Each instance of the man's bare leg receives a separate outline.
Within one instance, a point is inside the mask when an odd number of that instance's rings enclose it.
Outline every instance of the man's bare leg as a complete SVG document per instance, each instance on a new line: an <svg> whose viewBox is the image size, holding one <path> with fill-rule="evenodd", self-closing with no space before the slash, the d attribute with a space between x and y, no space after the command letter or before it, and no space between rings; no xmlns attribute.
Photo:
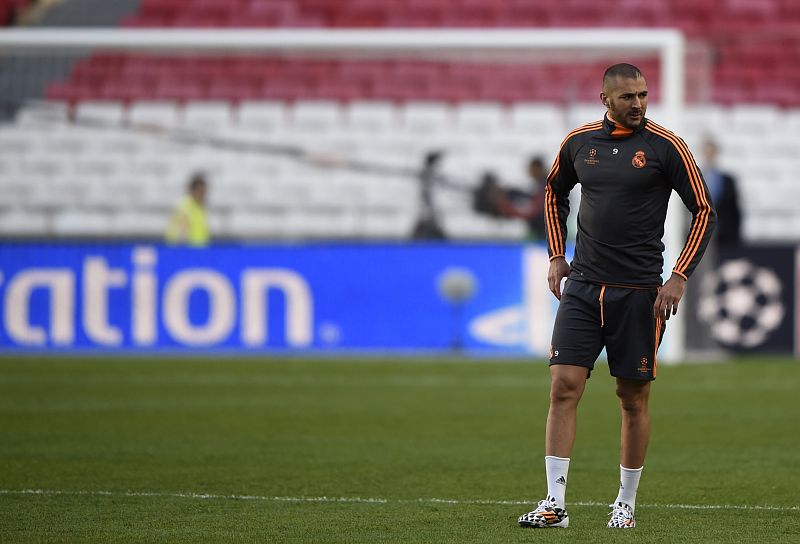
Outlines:
<svg viewBox="0 0 800 544"><path fill-rule="evenodd" d="M583 393L589 369L570 365L550 365L551 378L550 405L547 420L545 443L545 462L547 481L547 498L539 503L538 508L519 517L519 525L526 527L569 527L569 519L565 504L565 496L570 453L575 439L577 406Z"/></svg>
<svg viewBox="0 0 800 544"><path fill-rule="evenodd" d="M550 366L551 382L549 411L547 419L545 443L545 454L549 456L555 456L569 459L574 442L576 431L577 407L584 391L588 374L588 369L578 366L560 364Z"/></svg>
<svg viewBox="0 0 800 544"><path fill-rule="evenodd" d="M622 416L620 462L623 467L638 468L643 466L649 440L650 431L649 410L648 404L649 402L650 382L617 378L617 395L620 400Z"/></svg>
<svg viewBox="0 0 800 544"><path fill-rule="evenodd" d="M608 526L612 528L635 528L635 510L636 496L649 440L650 429L649 416L649 402L650 382L617 378L617 395L620 400L622 418L620 456L620 486L617 497L613 503L612 516Z"/></svg>

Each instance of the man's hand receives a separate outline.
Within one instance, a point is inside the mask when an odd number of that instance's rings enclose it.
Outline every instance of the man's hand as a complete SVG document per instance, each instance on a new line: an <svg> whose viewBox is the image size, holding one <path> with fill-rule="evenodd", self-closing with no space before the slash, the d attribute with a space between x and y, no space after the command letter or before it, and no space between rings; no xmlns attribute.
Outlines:
<svg viewBox="0 0 800 544"><path fill-rule="evenodd" d="M679 303L684 293L686 281L683 277L673 273L669 280L664 284L660 290L653 307L655 317L660 317L664 320L668 320L671 315L676 315L678 310Z"/></svg>
<svg viewBox="0 0 800 544"><path fill-rule="evenodd" d="M570 268L564 257L556 257L550 261L550 265L548 273L548 282L550 290L559 301L561 298L561 281L568 276L570 272Z"/></svg>

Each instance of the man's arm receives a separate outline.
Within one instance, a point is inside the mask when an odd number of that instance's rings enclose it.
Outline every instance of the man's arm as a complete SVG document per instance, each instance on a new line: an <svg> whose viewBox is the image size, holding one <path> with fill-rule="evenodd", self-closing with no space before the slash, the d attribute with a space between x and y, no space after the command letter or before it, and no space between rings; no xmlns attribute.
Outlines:
<svg viewBox="0 0 800 544"><path fill-rule="evenodd" d="M674 189L678 194L686 207L692 214L691 226L684 246L671 272L687 280L699 263L711 238L716 225L716 213L712 205L710 195L704 179L691 154L685 143L671 133L661 134L668 142L668 153L666 163L667 174Z"/></svg>
<svg viewBox="0 0 800 544"><path fill-rule="evenodd" d="M562 145L552 168L547 178L545 189L544 211L547 235L548 251L551 262L558 257L565 257L567 232L567 218L570 212L569 198L570 190L578 183L570 151L572 139L569 135Z"/></svg>
<svg viewBox="0 0 800 544"><path fill-rule="evenodd" d="M716 212L712 206L709 192L704 179L691 153L683 140L671 133L659 128L656 132L668 141L668 151L666 163L667 173L674 189L692 215L691 227L686 241L673 269L671 276L660 289L653 307L654 315L668 321L671 315L676 315L682 297L685 291L685 283L700 261L710 240L716 225Z"/></svg>

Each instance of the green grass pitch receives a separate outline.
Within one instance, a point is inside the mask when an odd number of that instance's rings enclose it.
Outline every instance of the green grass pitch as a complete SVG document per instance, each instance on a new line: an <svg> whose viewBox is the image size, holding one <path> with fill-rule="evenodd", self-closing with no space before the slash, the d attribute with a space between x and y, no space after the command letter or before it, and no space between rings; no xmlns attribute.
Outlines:
<svg viewBox="0 0 800 544"><path fill-rule="evenodd" d="M516 518L544 495L543 430L547 405L548 370L541 362L430 360L176 359L42 358L0 357L0 542L289 542L293 543L690 542L800 542L800 363L786 359L744 359L724 364L661 366L651 396L653 434L638 496L637 529L623 532L606 530L607 511L617 489L619 410L606 365L598 364L580 408L578 437L571 467L568 494L571 528L536 530L518 528Z"/></svg>

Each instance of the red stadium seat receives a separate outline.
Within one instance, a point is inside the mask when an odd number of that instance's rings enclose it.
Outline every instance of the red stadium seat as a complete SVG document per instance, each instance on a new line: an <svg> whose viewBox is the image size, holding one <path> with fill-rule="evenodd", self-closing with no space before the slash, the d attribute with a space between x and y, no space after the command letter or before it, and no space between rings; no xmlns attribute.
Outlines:
<svg viewBox="0 0 800 544"><path fill-rule="evenodd" d="M136 14L123 23L128 26L239 27L550 27L554 26L583 27L622 26L679 27L692 38L703 40L717 51L713 75L714 95L726 102L764 100L771 96L782 104L800 104L796 68L800 63L800 37L795 30L800 18L800 4L794 0L672 0L666 3L647 0L410 0L403 2L376 0L143 0ZM193 96L197 94L222 98L227 91L231 100L262 97L290 99L303 96L348 99L361 90L370 98L398 100L440 97L445 100L490 100L512 101L521 97L562 102L596 98L589 91L595 82L574 81L575 76L550 67L532 83L463 65L451 69L429 62L389 63L371 60L310 63L301 59L267 59L251 57L185 59L174 55L160 58L139 55L100 55L78 63L67 81L53 87L49 94L72 97L76 94L121 95L139 94L139 90L125 92L126 85L138 90L137 80L158 80L149 86L157 96ZM652 91L658 95L657 66L647 67ZM772 90L762 89L758 81L769 76Z"/></svg>

